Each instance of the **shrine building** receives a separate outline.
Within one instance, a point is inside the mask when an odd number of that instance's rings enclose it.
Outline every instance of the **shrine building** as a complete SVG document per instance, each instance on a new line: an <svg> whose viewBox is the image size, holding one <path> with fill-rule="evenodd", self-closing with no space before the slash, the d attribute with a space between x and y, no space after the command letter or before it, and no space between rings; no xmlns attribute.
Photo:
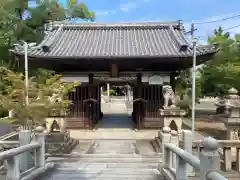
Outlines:
<svg viewBox="0 0 240 180"><path fill-rule="evenodd" d="M66 81L77 81L82 84L76 88L75 92L70 93L69 97L73 103L70 108L69 112L65 118L69 128L78 128L91 129L100 121L102 116L101 109L101 94L100 87L107 83L119 84L124 83L128 83L133 89L133 108L132 119L136 122L138 129L151 128L158 128L162 126L159 110L163 106L162 89L162 84L169 83L174 88L174 84L175 78L180 70L190 68L192 65L193 49L186 39L184 27L181 21L173 22L152 22L130 23L56 23L50 26L43 41L35 46L28 49L29 69L44 68L61 73ZM216 52L216 48L211 45L197 45L196 61L198 65L210 60ZM24 51L23 46L13 49L14 56L19 60L20 64L24 64Z"/></svg>

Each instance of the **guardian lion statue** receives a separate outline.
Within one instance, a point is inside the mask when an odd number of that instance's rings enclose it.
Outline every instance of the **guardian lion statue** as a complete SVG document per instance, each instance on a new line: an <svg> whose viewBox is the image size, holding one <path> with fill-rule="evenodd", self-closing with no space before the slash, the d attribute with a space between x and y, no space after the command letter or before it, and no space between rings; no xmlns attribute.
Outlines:
<svg viewBox="0 0 240 180"><path fill-rule="evenodd" d="M164 85L162 89L163 96L164 100L164 104L163 106L164 110L166 108L172 108L176 107L176 100L175 95L171 86L169 85Z"/></svg>

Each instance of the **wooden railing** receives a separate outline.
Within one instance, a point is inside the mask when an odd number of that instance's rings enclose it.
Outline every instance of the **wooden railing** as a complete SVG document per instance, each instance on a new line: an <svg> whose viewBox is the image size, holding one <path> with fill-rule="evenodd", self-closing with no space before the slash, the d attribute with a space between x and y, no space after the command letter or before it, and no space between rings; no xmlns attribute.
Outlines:
<svg viewBox="0 0 240 180"><path fill-rule="evenodd" d="M34 141L29 144L17 147L6 151L0 152L0 161L5 161L7 165L7 169L6 167L7 172L6 176L6 180L28 180L36 178L39 175L43 173L47 170L55 166L51 163L46 164L45 159L45 139L44 128L42 127L37 127L35 131L35 136ZM30 169L26 170L28 171L22 172L20 170L20 155L24 153L31 151L35 151L34 156L35 166Z"/></svg>
<svg viewBox="0 0 240 180"><path fill-rule="evenodd" d="M179 148L179 134L175 131L171 131L169 127L164 127L162 132L160 134L162 141L161 147L163 151L164 158L163 165L160 170L165 178L169 180L177 180L188 179L189 174L194 173L193 168L200 171L200 175L199 180L206 180L210 179L215 180L223 180L227 178L218 173L220 166L220 157L218 151L217 152L218 146L218 142L215 138L209 137L205 138L202 142L203 148L200 154L199 158L193 155L191 151L192 151L192 140L189 141L189 138L192 138L192 133L189 131L182 131L183 145L183 149Z"/></svg>

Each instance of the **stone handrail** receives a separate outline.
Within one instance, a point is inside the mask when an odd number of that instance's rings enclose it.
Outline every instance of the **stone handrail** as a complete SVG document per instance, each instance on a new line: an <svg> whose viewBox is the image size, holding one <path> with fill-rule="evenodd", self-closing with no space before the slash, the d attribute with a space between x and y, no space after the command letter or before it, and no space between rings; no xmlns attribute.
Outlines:
<svg viewBox="0 0 240 180"><path fill-rule="evenodd" d="M171 143L167 143L163 146L165 146L165 150L164 153L167 153L172 152L178 156L176 157L180 157L182 161L183 160L187 162L192 166L197 169L200 169L200 160L198 158L191 154L187 152L175 145ZM167 154L165 160L168 161L170 156L170 155ZM166 164L168 164L168 165L172 163L173 162L170 162Z"/></svg>
<svg viewBox="0 0 240 180"><path fill-rule="evenodd" d="M192 140L189 140L193 137L191 131L182 131L183 143L183 149L178 147L179 143L179 137L177 131L171 131L169 127L164 127L162 132L160 134L162 142L161 146L163 151L164 159L163 165L161 171L164 177L169 180L177 180L188 179L188 177L193 172L193 168L200 171L200 180L206 180L210 179L215 180L223 180L227 178L218 173L220 166L220 157L217 151L218 147L218 141L211 137L206 138L202 141L203 149L201 153L199 158L193 155L192 154Z"/></svg>
<svg viewBox="0 0 240 180"><path fill-rule="evenodd" d="M40 144L37 142L33 142L27 145L22 146L15 148L5 151L1 152L0 155L0 161L2 160L6 160L6 158L8 162L8 159L23 153L27 151L36 150L34 149L39 150L37 149L41 148L41 144Z"/></svg>
<svg viewBox="0 0 240 180"><path fill-rule="evenodd" d="M0 145L9 145L7 144L12 145L19 144L21 142L17 141L1 141L0 139Z"/></svg>
<svg viewBox="0 0 240 180"><path fill-rule="evenodd" d="M18 135L18 132L17 131L13 131L13 132L6 134L0 137L0 141L1 139L3 141L8 139L13 136Z"/></svg>
<svg viewBox="0 0 240 180"><path fill-rule="evenodd" d="M234 149L236 149L236 169L239 173L240 171L240 141L238 140L217 140L217 141L219 145L218 147L219 147L218 151L222 156L223 158L222 162L224 165L224 170L227 171L231 171L232 169L232 157ZM203 147L203 142L200 140L194 140L192 145L193 148L197 148L198 150L198 154L200 153Z"/></svg>
<svg viewBox="0 0 240 180"><path fill-rule="evenodd" d="M44 128L42 127L37 127L36 130L35 137L34 141L29 144L17 147L6 151L0 152L0 160L5 160L7 164L7 169L6 180L28 180L33 179L50 168L53 167L53 164L46 164L45 161L45 135L43 132ZM21 164L19 156L21 154L32 150L35 151L35 167L32 168L24 172L20 172L20 166Z"/></svg>

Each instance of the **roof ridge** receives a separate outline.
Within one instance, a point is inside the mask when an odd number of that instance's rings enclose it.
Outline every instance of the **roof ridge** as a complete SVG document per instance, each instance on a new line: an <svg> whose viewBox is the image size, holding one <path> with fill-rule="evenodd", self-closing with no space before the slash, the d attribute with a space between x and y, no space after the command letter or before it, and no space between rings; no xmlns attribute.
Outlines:
<svg viewBox="0 0 240 180"><path fill-rule="evenodd" d="M171 34L172 34L171 39L172 37L173 41L175 41L178 46L180 51L182 51L183 49L183 51L187 50L188 46L188 43L182 39L178 37L178 36L175 31L172 25L169 25L169 29Z"/></svg>
<svg viewBox="0 0 240 180"><path fill-rule="evenodd" d="M159 28L169 28L170 25L179 28L180 31L182 26L182 25L181 21L176 21L172 22L140 22L122 23L95 23L91 22L79 23L65 23L59 24L61 23L56 23L51 25L53 29L55 29L62 25L63 27L63 29L83 29L87 28L94 29L120 29L125 28L129 29L138 28L136 29L142 28L146 29Z"/></svg>
<svg viewBox="0 0 240 180"><path fill-rule="evenodd" d="M182 21L180 20L176 21L151 21L127 22L68 22L70 21L61 22L63 21L55 22L51 25L56 26L61 26L59 25L68 26L101 26L148 26L165 25L170 25L168 24L175 25L180 25Z"/></svg>
<svg viewBox="0 0 240 180"><path fill-rule="evenodd" d="M49 50L50 47L54 42L62 30L63 29L63 25L60 25L57 30L52 37L49 38L47 42L42 43L42 46L41 44L42 49L44 52L48 52L50 49Z"/></svg>

